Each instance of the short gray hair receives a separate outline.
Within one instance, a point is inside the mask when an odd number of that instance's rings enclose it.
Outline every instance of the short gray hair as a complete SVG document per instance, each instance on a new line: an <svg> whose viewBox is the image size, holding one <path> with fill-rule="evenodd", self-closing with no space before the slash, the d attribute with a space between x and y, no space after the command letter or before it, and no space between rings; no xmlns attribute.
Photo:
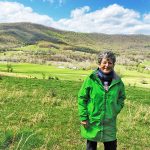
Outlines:
<svg viewBox="0 0 150 150"><path fill-rule="evenodd" d="M101 62L103 58L110 59L111 59L114 65L116 61L116 57L115 54L111 51L102 51L104 52L100 52L98 55L98 64L101 64Z"/></svg>

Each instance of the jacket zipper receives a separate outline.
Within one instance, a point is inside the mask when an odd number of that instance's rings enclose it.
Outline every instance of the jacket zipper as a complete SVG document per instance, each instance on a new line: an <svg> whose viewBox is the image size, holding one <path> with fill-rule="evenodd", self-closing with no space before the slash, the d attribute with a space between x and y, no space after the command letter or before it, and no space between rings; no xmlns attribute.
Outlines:
<svg viewBox="0 0 150 150"><path fill-rule="evenodd" d="M102 122L102 129L101 138L103 141L104 133L104 122L106 110L106 97L108 90L107 91L104 87L105 94L104 95L104 110L103 108L104 114Z"/></svg>

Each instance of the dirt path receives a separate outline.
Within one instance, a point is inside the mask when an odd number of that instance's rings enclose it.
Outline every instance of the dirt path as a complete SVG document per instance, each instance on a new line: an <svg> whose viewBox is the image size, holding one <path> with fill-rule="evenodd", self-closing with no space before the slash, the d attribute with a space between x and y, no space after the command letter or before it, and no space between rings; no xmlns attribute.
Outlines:
<svg viewBox="0 0 150 150"><path fill-rule="evenodd" d="M10 76L15 77L28 78L35 78L29 75L25 75L16 73L4 72L0 72L0 76Z"/></svg>

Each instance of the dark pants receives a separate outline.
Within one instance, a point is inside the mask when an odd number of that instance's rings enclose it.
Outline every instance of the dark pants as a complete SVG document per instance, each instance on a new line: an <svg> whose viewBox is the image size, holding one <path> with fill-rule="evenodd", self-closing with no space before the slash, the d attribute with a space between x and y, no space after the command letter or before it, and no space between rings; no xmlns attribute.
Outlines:
<svg viewBox="0 0 150 150"><path fill-rule="evenodd" d="M104 144L104 150L117 150L117 140L113 141L107 142L102 143ZM97 142L87 140L87 146L86 150L97 150Z"/></svg>

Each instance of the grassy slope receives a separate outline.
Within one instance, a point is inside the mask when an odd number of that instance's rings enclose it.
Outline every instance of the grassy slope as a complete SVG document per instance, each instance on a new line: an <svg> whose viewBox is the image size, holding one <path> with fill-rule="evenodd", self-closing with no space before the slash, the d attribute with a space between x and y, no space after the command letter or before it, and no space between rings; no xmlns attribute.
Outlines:
<svg viewBox="0 0 150 150"><path fill-rule="evenodd" d="M1 119L0 128L0 143L1 149L29 149L54 150L65 149L69 150L72 149L74 150L85 149L85 142L80 136L80 127L78 118L77 107L77 94L81 85L81 82L74 81L56 80L49 80L29 79L9 77L3 77L0 81L0 104L1 110L0 121ZM150 141L148 140L150 135L149 129L150 101L149 103L150 95L148 89L144 89L133 87L126 87L127 98L125 107L122 112L119 116L118 125L119 130L118 134L119 140L119 149L136 150L140 149L149 150ZM103 145L99 144L99 149Z"/></svg>
<svg viewBox="0 0 150 150"><path fill-rule="evenodd" d="M36 24L28 23L15 23L9 24L11 23L7 24L0 24L0 38L1 40L0 45L2 45L8 47L6 43L10 43L14 44L13 45L12 47L20 47L20 45L36 43L38 41L42 40L49 41L56 44L68 44L73 46L86 47L91 48L97 50L110 48L108 49L122 50L127 51L131 53L135 51L132 50L142 50L148 50L149 48L150 36L140 35L109 35L93 33L90 34L84 33L66 32L40 25ZM10 46L11 48L11 44L8 45ZM7 37L9 38L4 38Z"/></svg>

